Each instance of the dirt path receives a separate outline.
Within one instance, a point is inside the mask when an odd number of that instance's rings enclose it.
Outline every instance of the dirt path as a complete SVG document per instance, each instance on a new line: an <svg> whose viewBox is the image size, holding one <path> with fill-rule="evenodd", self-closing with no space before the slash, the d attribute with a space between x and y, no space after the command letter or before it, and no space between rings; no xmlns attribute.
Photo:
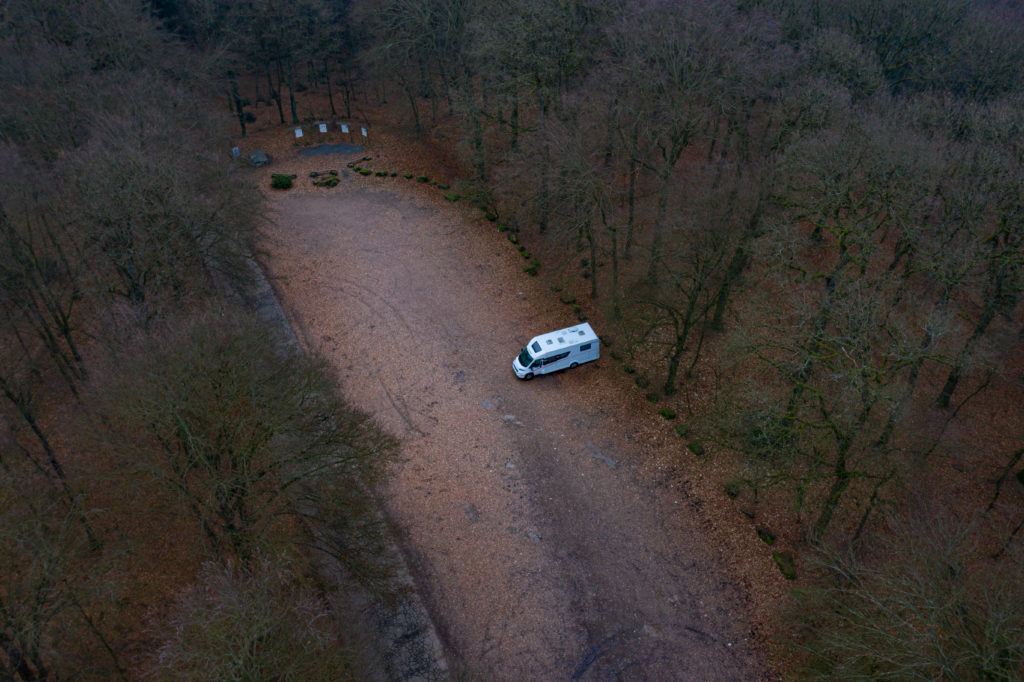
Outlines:
<svg viewBox="0 0 1024 682"><path fill-rule="evenodd" d="M604 359L561 374L522 383L511 372L511 359L531 335L573 323L555 296L521 273L522 259L457 205L440 205L416 193L400 179L376 181L349 177L327 194L283 195L274 200L277 224L268 232L269 267L290 314L309 344L322 350L339 368L347 396L403 440L402 457L387 491L387 508L456 670L472 679L543 680L573 679L766 680L763 661L751 642L741 598L700 529L693 499L653 481L638 466L630 411L606 397L614 387L611 363Z"/></svg>

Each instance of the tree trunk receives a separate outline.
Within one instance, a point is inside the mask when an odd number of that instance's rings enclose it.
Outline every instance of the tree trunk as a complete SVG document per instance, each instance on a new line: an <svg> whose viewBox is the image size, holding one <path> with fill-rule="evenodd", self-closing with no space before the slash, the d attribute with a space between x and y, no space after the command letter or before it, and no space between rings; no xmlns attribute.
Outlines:
<svg viewBox="0 0 1024 682"><path fill-rule="evenodd" d="M422 134L422 129L416 99L415 93L412 88L407 82L403 82L403 88L408 98L414 122L415 133L418 138Z"/></svg>
<svg viewBox="0 0 1024 682"><path fill-rule="evenodd" d="M281 71L281 64L279 60L276 62L278 74L278 88L274 90L271 78L271 72L268 64L267 76L269 85L271 89L272 96L276 104L279 115L280 123L283 125L286 121L283 111L282 97L281 96L280 89L283 79Z"/></svg>
<svg viewBox="0 0 1024 682"><path fill-rule="evenodd" d="M952 367L945 383L936 401L937 405L941 408L949 408L951 397L961 378L964 365L971 354L976 344L984 334L998 310L1002 292L1003 278L999 276L987 300L981 315L972 333L958 355Z"/></svg>
<svg viewBox="0 0 1024 682"><path fill-rule="evenodd" d="M639 168L638 158L639 134L639 124L634 124L632 132L629 167L628 190L628 209L627 230L623 256L627 261L631 256L631 251L633 239L635 220L636 186L637 175Z"/></svg>
<svg viewBox="0 0 1024 682"><path fill-rule="evenodd" d="M667 165L659 175L661 186L659 193L656 218L654 223L651 247L648 266L647 281L653 287L657 287L658 277L658 270L660 265L664 226L667 216L667 208L672 170L671 166Z"/></svg>
<svg viewBox="0 0 1024 682"><path fill-rule="evenodd" d="M291 57L289 56L286 61L286 65L289 91L290 105L292 120L292 125L298 125L300 121L297 115L297 111L295 95L293 68Z"/></svg>
<svg viewBox="0 0 1024 682"><path fill-rule="evenodd" d="M247 135L244 111L241 99L239 95L236 78L234 72L229 72L228 76L230 85L230 93L234 108L241 130L241 137L245 138Z"/></svg>
<svg viewBox="0 0 1024 682"><path fill-rule="evenodd" d="M333 90L331 80L331 75L329 67L329 59L325 57L323 60L325 81L331 114L333 116L337 115L333 98Z"/></svg>

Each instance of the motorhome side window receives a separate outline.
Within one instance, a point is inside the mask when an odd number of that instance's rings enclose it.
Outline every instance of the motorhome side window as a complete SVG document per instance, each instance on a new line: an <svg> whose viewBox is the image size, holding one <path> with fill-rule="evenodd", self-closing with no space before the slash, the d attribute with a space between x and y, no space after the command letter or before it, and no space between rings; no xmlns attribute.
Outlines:
<svg viewBox="0 0 1024 682"><path fill-rule="evenodd" d="M587 344L581 345L579 349L581 352L584 351L588 350L591 348L591 344Z"/></svg>
<svg viewBox="0 0 1024 682"><path fill-rule="evenodd" d="M561 360L565 358L569 355L569 351L561 354L544 359L542 363L544 365L550 364Z"/></svg>

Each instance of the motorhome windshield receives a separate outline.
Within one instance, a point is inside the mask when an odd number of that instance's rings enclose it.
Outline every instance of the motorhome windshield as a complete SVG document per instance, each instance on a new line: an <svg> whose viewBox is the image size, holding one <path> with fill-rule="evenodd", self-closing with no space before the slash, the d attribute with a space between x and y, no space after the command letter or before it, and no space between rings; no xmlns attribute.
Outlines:
<svg viewBox="0 0 1024 682"><path fill-rule="evenodd" d="M529 367L533 359L529 352L528 348L524 348L520 354L518 360L522 367Z"/></svg>

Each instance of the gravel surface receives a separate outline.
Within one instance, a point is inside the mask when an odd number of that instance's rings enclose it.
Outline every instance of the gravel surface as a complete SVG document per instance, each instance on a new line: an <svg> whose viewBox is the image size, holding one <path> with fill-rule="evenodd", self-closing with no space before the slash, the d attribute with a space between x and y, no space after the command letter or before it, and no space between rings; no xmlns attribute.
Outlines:
<svg viewBox="0 0 1024 682"><path fill-rule="evenodd" d="M453 669L471 679L768 680L762 653L753 640L743 593L736 588L721 548L710 542L698 502L682 487L658 481L641 463L641 426L632 411L612 396L621 389L607 357L563 373L523 382L513 376L511 360L531 336L576 322L554 295L522 272L523 260L487 223L398 178L379 181L353 177L332 190L272 195L276 221L267 233L268 268L304 343L323 352L338 367L347 397L403 440L402 455L384 495L386 510L449 654Z"/></svg>

